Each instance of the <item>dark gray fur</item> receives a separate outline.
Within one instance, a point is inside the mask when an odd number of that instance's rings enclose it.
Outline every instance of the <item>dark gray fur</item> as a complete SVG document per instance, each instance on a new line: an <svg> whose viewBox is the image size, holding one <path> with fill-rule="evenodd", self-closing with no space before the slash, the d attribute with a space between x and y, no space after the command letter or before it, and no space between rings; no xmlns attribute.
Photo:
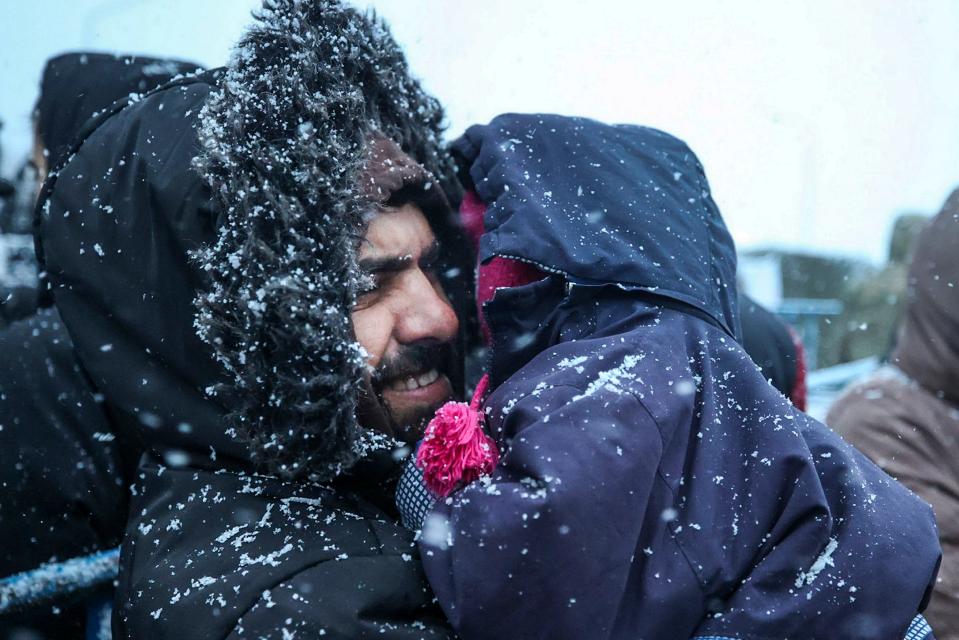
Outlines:
<svg viewBox="0 0 959 640"><path fill-rule="evenodd" d="M350 314L361 279L355 260L355 241L363 232L362 214L372 203L357 190L357 176L364 163L366 144L372 131L384 132L449 187L454 168L441 149L442 109L409 74L404 56L381 20L334 1L267 0L256 23L237 47L220 88L212 94L201 115L201 153L196 161L221 209L217 242L196 254L210 277L211 288L198 296L197 330L229 374L217 392L229 407L227 422L248 439L253 459L260 469L287 478L329 479L356 461L365 445L355 415L365 358L352 333Z"/></svg>

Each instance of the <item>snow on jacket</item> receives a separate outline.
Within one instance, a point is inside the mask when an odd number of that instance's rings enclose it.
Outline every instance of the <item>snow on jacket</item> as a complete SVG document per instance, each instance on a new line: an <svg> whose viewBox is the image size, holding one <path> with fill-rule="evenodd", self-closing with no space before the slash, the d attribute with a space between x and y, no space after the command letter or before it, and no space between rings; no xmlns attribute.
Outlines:
<svg viewBox="0 0 959 640"><path fill-rule="evenodd" d="M507 257L532 263L554 275L529 285L501 290L483 307L493 335L487 420L504 453L490 481L475 483L437 505L426 521L420 543L427 575L455 630L464 638L688 638L694 635L757 639L810 638L899 639L926 601L940 555L931 509L819 423L797 410L765 380L738 342L734 249L696 158L684 143L657 130L548 115L503 115L488 125L473 127L454 145L487 209L480 258Z"/></svg>
<svg viewBox="0 0 959 640"><path fill-rule="evenodd" d="M136 457L128 453L125 442L117 439L109 427L109 422L74 353L70 338L56 310L47 308L28 319L20 321L0 332L0 448L4 453L4 464L0 466L0 540L5 541L0 550L0 577L31 569L54 558L63 559L118 545L124 528L131 469L124 469L124 460L135 463Z"/></svg>
<svg viewBox="0 0 959 640"><path fill-rule="evenodd" d="M142 512L123 547L121 577L114 624L114 637L195 639L220 638L366 638L415 639L452 637L441 610L437 607L422 571L410 533L395 524L392 515L379 505L394 466L388 454L385 459L362 461L354 467L355 477L344 477L327 487L305 481L285 482L273 478L226 471L213 473L184 468L140 467L144 478L137 488L143 497L135 503Z"/></svg>
<svg viewBox="0 0 959 640"><path fill-rule="evenodd" d="M959 640L959 470L956 463L959 455L959 270L959 190L948 199L941 213L922 231L910 269L906 311L901 336L889 365L845 392L829 411L827 423L889 474L905 484L933 506L938 522L943 561L927 614L939 640Z"/></svg>
<svg viewBox="0 0 959 640"><path fill-rule="evenodd" d="M383 24L335 1L270 0L226 68L180 79L104 114L75 145L43 189L39 245L52 290L83 367L102 399L115 431L137 437L147 454L140 468L122 552L113 634L130 638L301 637L447 638L449 630L431 596L410 534L395 524L389 496L396 466L388 439L376 437L356 424L355 409L365 360L351 333L350 313L361 278L355 262L355 243L372 200L358 180L373 132L387 136L447 185L451 162L440 156L440 108L408 75L405 60ZM424 211L441 243L454 232L448 205Z"/></svg>

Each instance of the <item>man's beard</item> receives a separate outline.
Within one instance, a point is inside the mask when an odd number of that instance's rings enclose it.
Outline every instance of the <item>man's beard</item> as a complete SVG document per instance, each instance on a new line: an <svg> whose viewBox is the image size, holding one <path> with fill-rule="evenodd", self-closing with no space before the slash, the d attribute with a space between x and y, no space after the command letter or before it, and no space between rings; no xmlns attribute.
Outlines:
<svg viewBox="0 0 959 640"><path fill-rule="evenodd" d="M384 395L387 385L396 381L415 376L434 369L439 373L439 383L444 381L448 389L450 372L454 362L455 352L452 343L424 342L405 347L399 352L383 360L366 382L360 398L358 412L361 423L364 427L390 433L396 438L412 445L421 438L426 426L438 408L453 397L448 393L432 402L397 407Z"/></svg>

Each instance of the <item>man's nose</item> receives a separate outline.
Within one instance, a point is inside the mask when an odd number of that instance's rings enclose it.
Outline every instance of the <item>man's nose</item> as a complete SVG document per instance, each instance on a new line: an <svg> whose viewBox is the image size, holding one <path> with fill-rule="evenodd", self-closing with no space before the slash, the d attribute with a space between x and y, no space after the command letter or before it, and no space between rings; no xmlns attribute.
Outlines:
<svg viewBox="0 0 959 640"><path fill-rule="evenodd" d="M424 340L433 339L442 342L449 342L455 338L459 328L458 319L443 290L420 271L410 275L403 301L402 308L398 310L395 339L402 344L409 344Z"/></svg>

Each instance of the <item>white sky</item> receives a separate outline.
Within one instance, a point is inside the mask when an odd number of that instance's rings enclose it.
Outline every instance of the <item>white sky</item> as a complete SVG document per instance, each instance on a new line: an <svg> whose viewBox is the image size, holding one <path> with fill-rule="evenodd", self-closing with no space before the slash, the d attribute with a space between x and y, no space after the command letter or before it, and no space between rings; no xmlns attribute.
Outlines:
<svg viewBox="0 0 959 640"><path fill-rule="evenodd" d="M656 126L685 139L703 160L716 198L741 248L773 244L882 259L892 219L901 210L936 211L959 178L959 2L952 0L748 0L655 2L651 0L485 0L469 3L446 0L357 0L358 4L375 7L391 24L415 72L448 109L451 137L469 125L505 111L547 111ZM0 112L5 172L9 173L30 144L28 119L44 59L65 50L88 49L175 56L214 66L223 63L257 0L10 0L0 9Z"/></svg>

